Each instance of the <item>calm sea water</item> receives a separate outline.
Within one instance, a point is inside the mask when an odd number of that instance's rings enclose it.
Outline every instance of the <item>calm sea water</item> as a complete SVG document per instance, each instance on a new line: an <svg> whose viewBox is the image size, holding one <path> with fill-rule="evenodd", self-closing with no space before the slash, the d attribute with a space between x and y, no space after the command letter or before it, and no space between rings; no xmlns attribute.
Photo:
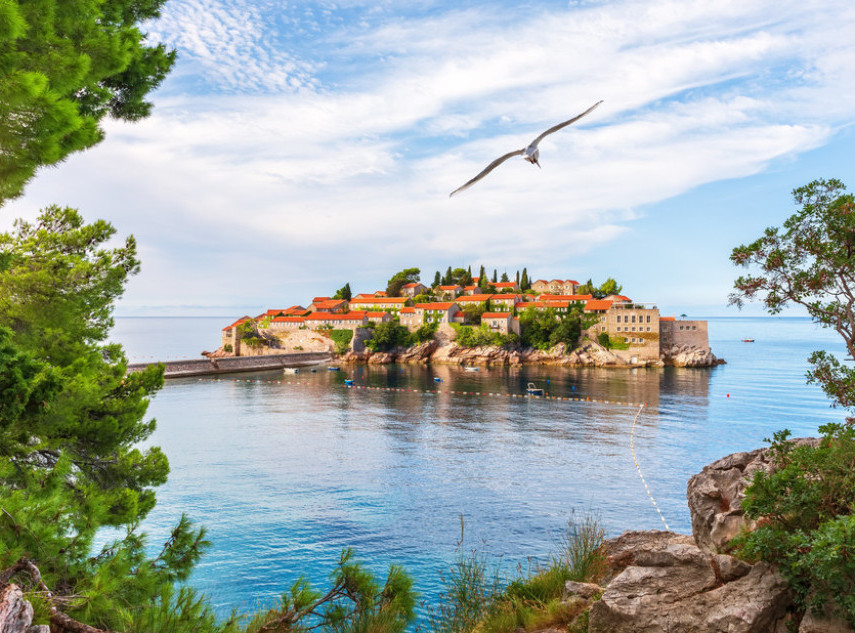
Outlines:
<svg viewBox="0 0 855 633"><path fill-rule="evenodd" d="M345 377L363 385L435 390L439 376L443 390L520 394L531 380L556 395L648 403L635 428L635 446L639 464L671 530L691 532L685 494L687 479L704 465L732 452L757 448L776 430L787 427L797 436L815 434L818 425L843 418L816 387L805 385L806 358L813 349L843 350L835 336L801 318L710 318L711 347L729 364L711 369L572 370L555 368L491 369L472 374L450 367L368 367L285 376L273 373L169 381L148 409L159 425L150 442L163 447L173 468L168 483L158 491L158 504L144 525L154 544L162 542L182 512L205 526L214 545L191 579L225 613L275 599L302 573L317 584L324 584L342 548L351 546L367 565L381 574L392 562L407 568L427 603L435 601L442 571L454 559L462 515L466 528L464 548L478 547L496 557L508 575L550 556L568 519L594 512L612 536L628 529L662 529L662 523L644 489L630 454L630 431L637 408L597 403L345 389ZM113 338L124 344L132 361L194 357L203 349L214 349L226 318L118 319Z"/></svg>

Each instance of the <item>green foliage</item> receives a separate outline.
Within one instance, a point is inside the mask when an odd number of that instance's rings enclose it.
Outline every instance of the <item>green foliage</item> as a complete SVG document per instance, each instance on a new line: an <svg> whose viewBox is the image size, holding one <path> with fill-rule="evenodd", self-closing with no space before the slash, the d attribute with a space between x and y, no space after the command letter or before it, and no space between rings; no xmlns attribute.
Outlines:
<svg viewBox="0 0 855 633"><path fill-rule="evenodd" d="M413 334L415 341L419 343L423 343L432 340L438 328L438 322L429 322L431 323L426 323L419 327Z"/></svg>
<svg viewBox="0 0 855 633"><path fill-rule="evenodd" d="M582 329L582 317L577 310L560 316L551 307L540 312L530 307L524 310L520 316L521 340L524 345L538 349L548 349L560 343L565 343L567 353L571 351L577 346Z"/></svg>
<svg viewBox="0 0 855 633"><path fill-rule="evenodd" d="M436 271L434 279L432 286L434 289L441 285L443 285L442 281L442 277L439 271Z"/></svg>
<svg viewBox="0 0 855 633"><path fill-rule="evenodd" d="M550 628L565 628L581 614L581 606L572 604L568 605L562 600L565 581L570 580L589 582L598 581L606 569L604 556L599 549L604 539L604 531L597 518L588 516L582 523L569 522L559 551L546 566L536 568L533 574L515 577L503 590L498 565L491 565L487 557L476 550L460 553L449 573L443 580L443 590L438 608L429 612L429 629L434 633L467 633L475 630L485 633L513 633L520 630L532 630Z"/></svg>
<svg viewBox="0 0 855 633"><path fill-rule="evenodd" d="M531 283L526 268L524 268L520 280L520 291L528 291L531 287Z"/></svg>
<svg viewBox="0 0 855 633"><path fill-rule="evenodd" d="M616 294L620 294L622 290L622 286L618 284L613 278L609 277L607 280L598 286L590 279L576 289L577 294L589 294L597 299L601 299L609 295Z"/></svg>
<svg viewBox="0 0 855 633"><path fill-rule="evenodd" d="M419 282L420 276L420 268L408 268L394 274L387 283L386 293L388 297L399 297L403 286L408 283L414 283Z"/></svg>
<svg viewBox="0 0 855 633"><path fill-rule="evenodd" d="M353 331L349 329L334 329L329 332L331 340L335 343L336 354L344 354L349 350L351 341L353 337Z"/></svg>
<svg viewBox="0 0 855 633"><path fill-rule="evenodd" d="M229 353L233 352L233 348L232 344L228 343L223 346L223 350L228 353Z"/></svg>
<svg viewBox="0 0 855 633"><path fill-rule="evenodd" d="M341 288L336 291L332 298L332 299L339 300L350 301L352 297L352 292L348 281L342 288Z"/></svg>
<svg viewBox="0 0 855 633"><path fill-rule="evenodd" d="M455 343L462 347L469 348L483 346L505 346L517 343L519 338L513 333L506 335L492 331L485 323L477 327L456 324L451 324L457 333Z"/></svg>
<svg viewBox="0 0 855 633"><path fill-rule="evenodd" d="M429 294L423 294L416 295L413 299L414 303L418 304L419 303L428 303L432 301L433 297Z"/></svg>
<svg viewBox="0 0 855 633"><path fill-rule="evenodd" d="M349 548L342 552L337 568L331 576L332 587L324 594L314 590L304 578L298 579L291 588L290 592L283 595L279 606L253 618L246 627L246 633L289 633L293 631L307 631L317 628L334 633L401 633L415 617L416 594L413 590L411 578L399 567L391 566L384 584L380 586L371 573L352 560L353 553Z"/></svg>
<svg viewBox="0 0 855 633"><path fill-rule="evenodd" d="M609 334L605 332L601 332L597 337L597 341L600 345L606 349L611 349L612 345L611 340Z"/></svg>
<svg viewBox="0 0 855 633"><path fill-rule="evenodd" d="M481 317L488 309L487 305L488 301L484 303L466 303L460 308L464 315L464 319L467 324L476 324L480 323Z"/></svg>
<svg viewBox="0 0 855 633"><path fill-rule="evenodd" d="M741 276L734 283L735 292L730 296L730 303L741 307L745 300L761 300L770 314L777 314L789 304L802 305L815 322L835 330L844 340L849 356L855 355L855 321L852 317L855 306L855 196L845 193L845 186L840 180L815 180L793 191L794 201L802 208L785 221L782 228L767 228L763 236L751 243L733 249L730 259L736 266L760 268L758 273ZM808 373L808 381L819 384L835 405L855 410L855 368L847 367L831 354L819 350L810 357L812 368Z"/></svg>
<svg viewBox="0 0 855 633"><path fill-rule="evenodd" d="M139 25L158 16L164 0L117 0L107 3L96 0L3 0L0 4L0 189L0 205L22 193L24 186L39 167L57 164L73 152L92 147L104 137L100 122L106 116L133 122L149 115L151 104L144 100L148 93L159 85L174 62L175 53L160 45L148 45Z"/></svg>
<svg viewBox="0 0 855 633"><path fill-rule="evenodd" d="M366 341L366 346L375 352L388 351L396 347L409 347L412 341L412 336L407 328L394 321L377 324L374 329L372 338Z"/></svg>
<svg viewBox="0 0 855 633"><path fill-rule="evenodd" d="M505 283L509 282L509 278L507 272L503 272L501 276L500 282ZM494 282L495 280L495 270L494 272Z"/></svg>
<svg viewBox="0 0 855 633"><path fill-rule="evenodd" d="M774 435L769 448L776 470L770 474L758 471L746 492L743 508L747 516L760 522L756 530L741 536L734 543L738 554L750 560L762 559L778 565L802 606L812 605L821 608L825 603L850 623L855 626L855 529L855 428L837 424L828 424L819 428L822 435L819 446L797 445L788 440L789 431L781 431Z"/></svg>

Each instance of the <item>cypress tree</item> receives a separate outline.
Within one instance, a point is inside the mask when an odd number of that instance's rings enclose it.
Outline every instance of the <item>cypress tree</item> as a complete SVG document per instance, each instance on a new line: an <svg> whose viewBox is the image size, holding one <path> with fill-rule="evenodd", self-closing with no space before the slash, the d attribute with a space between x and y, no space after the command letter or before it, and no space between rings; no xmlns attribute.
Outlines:
<svg viewBox="0 0 855 633"><path fill-rule="evenodd" d="M526 268L523 269L520 281L520 289L524 291L530 289L530 283Z"/></svg>

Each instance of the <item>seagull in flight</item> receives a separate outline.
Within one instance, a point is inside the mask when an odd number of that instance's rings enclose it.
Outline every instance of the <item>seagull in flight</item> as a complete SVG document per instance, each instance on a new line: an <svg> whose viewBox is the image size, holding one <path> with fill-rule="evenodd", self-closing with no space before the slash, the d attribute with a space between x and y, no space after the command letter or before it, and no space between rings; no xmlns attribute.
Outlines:
<svg viewBox="0 0 855 633"><path fill-rule="evenodd" d="M506 154L496 159L477 175L460 187L449 194L450 197L468 188L483 178L505 161L512 157L522 155L525 160L540 167L538 159L539 155L538 143L548 135L553 133L577 121L591 112L604 101L600 100L588 109L580 114L570 119L556 125L548 129L537 137L523 149L516 150Z"/></svg>

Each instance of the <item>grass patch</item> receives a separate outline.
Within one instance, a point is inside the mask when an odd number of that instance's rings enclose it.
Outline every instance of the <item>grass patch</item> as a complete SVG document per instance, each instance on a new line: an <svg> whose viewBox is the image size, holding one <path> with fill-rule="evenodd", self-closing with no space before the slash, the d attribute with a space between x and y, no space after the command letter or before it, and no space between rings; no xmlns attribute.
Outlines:
<svg viewBox="0 0 855 633"><path fill-rule="evenodd" d="M459 556L444 583L445 589L440 598L440 605L430 616L427 628L430 633L513 633L521 630L528 631L550 627L568 627L584 616L585 602L565 602L563 598L565 581L594 582L600 580L605 571L605 556L598 550L606 535L597 517L587 515L581 522L570 520L559 544L559 550L547 565L535 569L533 573L517 576L502 588L497 565L491 566L485 555L475 550ZM463 533L461 524L461 543Z"/></svg>

